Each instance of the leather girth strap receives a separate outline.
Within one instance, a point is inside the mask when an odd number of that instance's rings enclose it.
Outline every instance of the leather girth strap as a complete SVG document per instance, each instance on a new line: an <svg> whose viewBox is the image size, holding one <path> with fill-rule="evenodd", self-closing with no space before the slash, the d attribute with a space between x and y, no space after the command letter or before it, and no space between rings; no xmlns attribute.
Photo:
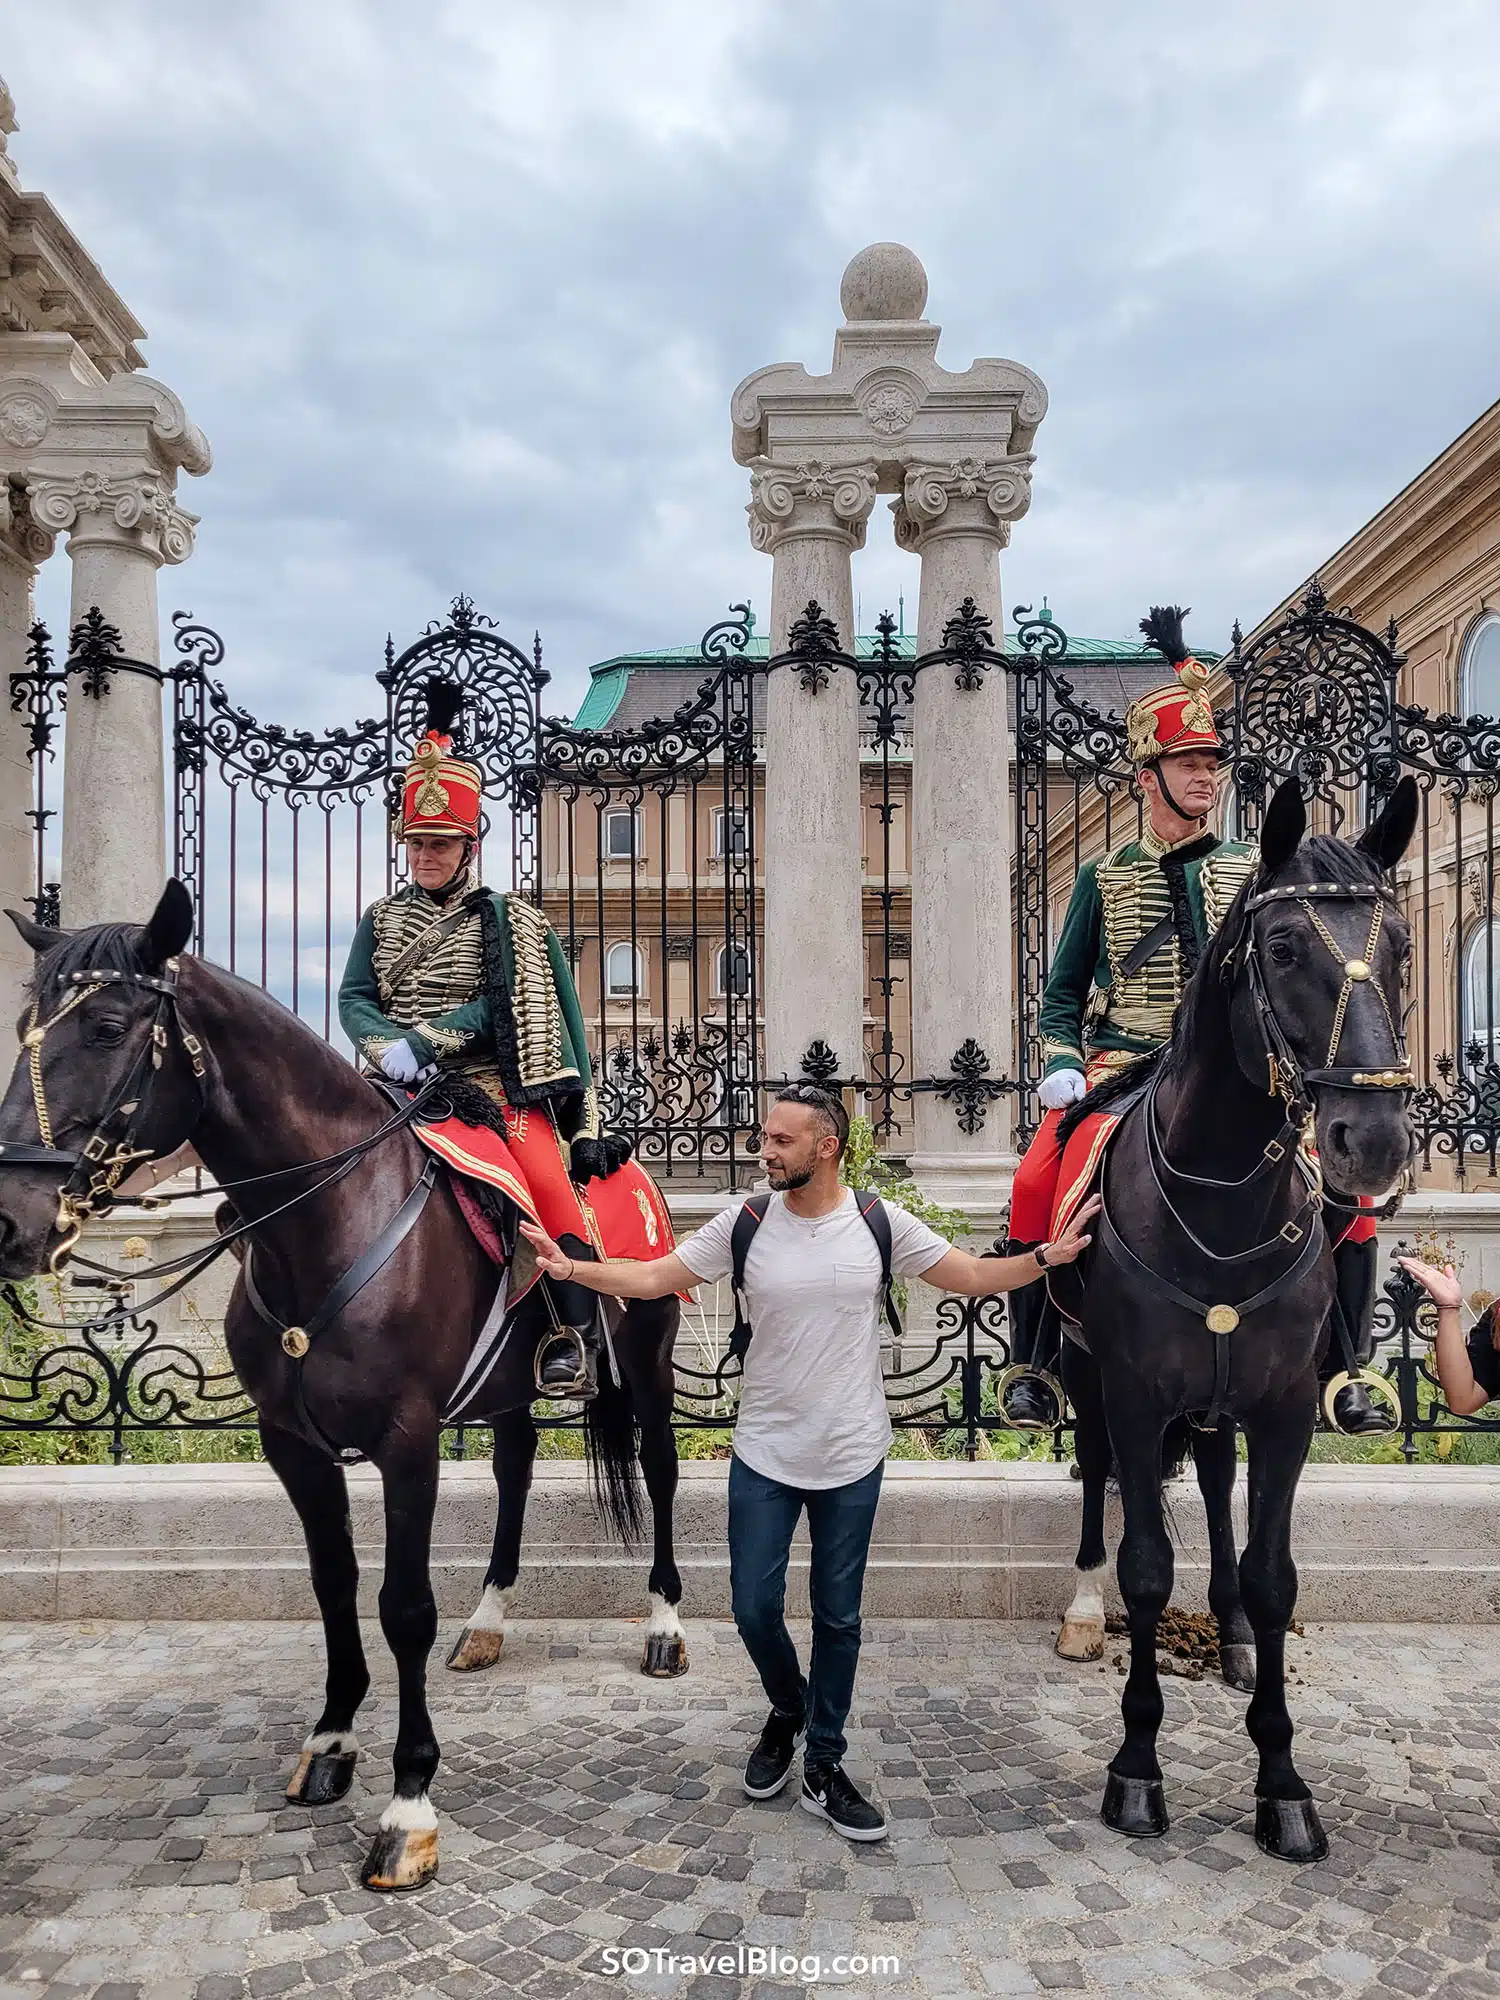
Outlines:
<svg viewBox="0 0 1500 2000"><path fill-rule="evenodd" d="M1101 1207L1097 1224L1100 1243L1127 1274L1137 1279L1153 1294L1175 1304L1203 1322L1215 1303L1200 1299L1150 1269L1122 1240L1106 1209ZM1321 1215L1315 1214L1301 1249L1287 1269L1248 1298L1234 1304L1240 1321L1287 1290L1309 1269L1324 1247L1325 1237ZM1199 1429L1217 1430L1229 1389L1231 1332L1214 1332L1214 1373L1211 1400Z"/></svg>
<svg viewBox="0 0 1500 2000"><path fill-rule="evenodd" d="M359 1463L365 1455L356 1448L336 1446L313 1417L306 1402L302 1362L314 1342L389 1261L422 1214L437 1178L438 1162L435 1156L429 1156L416 1183L380 1234L335 1283L312 1316L299 1329L280 1320L268 1309L252 1273L253 1248L248 1241L242 1271L247 1299L260 1318L281 1336L293 1370L293 1395L297 1418L308 1438L343 1463ZM287 1335L301 1335L301 1342L288 1346Z"/></svg>

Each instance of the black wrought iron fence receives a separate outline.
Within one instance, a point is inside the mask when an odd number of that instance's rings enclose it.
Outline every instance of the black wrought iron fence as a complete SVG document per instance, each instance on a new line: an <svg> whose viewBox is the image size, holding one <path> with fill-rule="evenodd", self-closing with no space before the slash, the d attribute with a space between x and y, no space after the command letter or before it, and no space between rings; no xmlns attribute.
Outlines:
<svg viewBox="0 0 1500 2000"><path fill-rule="evenodd" d="M900 1149L917 1092L938 1092L971 1132L1011 1093L1023 1139L1037 1116L1038 1013L1054 935L1080 862L1138 831L1141 811L1121 720L1078 692L1062 627L1024 609L1005 648L970 602L957 607L936 650L916 655L883 617L873 645L851 652L818 605L807 605L783 653L768 659L744 606L703 636L697 692L667 717L622 730L586 730L544 715L541 643L519 648L465 599L374 675L383 714L320 734L261 722L230 699L217 634L179 614L173 662L159 671L125 659L102 620L83 620L61 665L40 627L10 693L29 724L35 772L36 908L55 922L48 774L69 689L103 700L117 671L156 673L171 703L174 867L196 891L200 949L267 987L336 1040L336 976L362 905L394 882L388 814L430 672L463 686L460 747L483 766L490 809L484 857L490 880L542 901L575 966L606 1116L659 1176L739 1185L755 1171L764 1060L758 1023L763 957L760 856L764 775L759 716L770 672L857 676L875 841L866 923L872 1029L859 1072L842 1074L852 1052L809 1048L802 1072L859 1091L882 1138ZM1424 1168L1494 1174L1500 1154L1500 916L1494 906L1500 722L1430 715L1399 700L1395 630L1378 635L1331 611L1316 587L1290 617L1246 643L1237 630L1217 683L1229 765L1228 828L1252 835L1275 781L1296 774L1320 824L1347 831L1369 819L1404 770L1418 778L1423 814L1398 887L1414 933L1411 1045L1420 1084L1413 1107ZM1009 1051L963 1042L943 1075L914 1076L910 1055L910 892L900 853L917 676L929 672L1008 675L1013 699L1017 1034ZM81 1324L76 1340L21 1351L14 1328L0 1394L0 1433L75 1434L120 1457L138 1440L174 1431L242 1431L250 1415L229 1377L143 1320L117 1339ZM933 1340L895 1356L888 1386L899 1429L954 1441L972 1455L1005 1428L994 1407L994 1378L1008 1361L1000 1303L948 1300ZM1429 1433L1492 1427L1432 1413L1416 1304L1400 1283L1387 1290L1382 1346L1403 1398L1406 1455ZM685 1428L720 1430L731 1421L718 1375L684 1369L679 1414Z"/></svg>
<svg viewBox="0 0 1500 2000"><path fill-rule="evenodd" d="M213 1434L224 1440L222 1456L257 1456L254 1411L237 1378L214 1353L161 1337L156 1321L137 1316L112 1332L84 1322L70 1340L28 1332L24 1319L9 1311L0 1330L0 1463L49 1455L37 1441L50 1440L52 1457L125 1462L179 1454L184 1432L210 1447L188 1455L211 1456ZM1010 1360L1004 1299L944 1297L938 1304L932 1331L911 1335L885 1357L883 1380L893 1428L921 1453L976 1460L1023 1448L1062 1459L1071 1449L1070 1424L1043 1438L1015 1432L998 1410L997 1385ZM1432 1359L1433 1313L1422 1289L1394 1265L1375 1306L1375 1365L1392 1381L1402 1409L1399 1430L1375 1449L1406 1463L1466 1455L1464 1440L1500 1439L1500 1413L1457 1417L1443 1403ZM678 1341L675 1427L679 1433L721 1438L726 1452L735 1417L739 1376L711 1338L703 1347L690 1335ZM491 1444L485 1426L451 1426L445 1446L451 1457L487 1455ZM549 1432L577 1433L582 1426L578 1410L540 1408L537 1421ZM113 1304L120 1290L104 1283L100 1295ZM1500 1460L1499 1443L1482 1447L1484 1457Z"/></svg>

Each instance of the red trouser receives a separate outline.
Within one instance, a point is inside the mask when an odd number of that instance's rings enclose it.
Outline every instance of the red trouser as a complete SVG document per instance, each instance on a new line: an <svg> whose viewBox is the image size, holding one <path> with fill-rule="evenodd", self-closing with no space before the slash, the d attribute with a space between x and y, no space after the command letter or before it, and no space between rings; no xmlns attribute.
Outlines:
<svg viewBox="0 0 1500 2000"><path fill-rule="evenodd" d="M1014 1175L1010 1213L1010 1238L1024 1245L1042 1242L1050 1238L1062 1159L1057 1133L1066 1110L1047 1112ZM1329 1233L1335 1244L1368 1242L1376 1236L1377 1226L1372 1197L1358 1197L1359 1213L1346 1228L1340 1208L1330 1208L1327 1218ZM1084 1072L1091 1087L1109 1073L1113 1065L1093 1058Z"/></svg>

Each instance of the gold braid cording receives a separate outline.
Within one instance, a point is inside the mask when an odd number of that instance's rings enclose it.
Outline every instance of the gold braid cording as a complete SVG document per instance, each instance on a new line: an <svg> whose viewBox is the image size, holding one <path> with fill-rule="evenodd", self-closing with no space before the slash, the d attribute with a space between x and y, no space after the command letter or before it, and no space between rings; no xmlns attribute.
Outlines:
<svg viewBox="0 0 1500 2000"><path fill-rule="evenodd" d="M557 1080L563 1073L561 1012L555 989L547 946L548 924L543 912L523 897L507 896L506 903L515 957L515 988L512 996L521 1082L529 1088Z"/></svg>

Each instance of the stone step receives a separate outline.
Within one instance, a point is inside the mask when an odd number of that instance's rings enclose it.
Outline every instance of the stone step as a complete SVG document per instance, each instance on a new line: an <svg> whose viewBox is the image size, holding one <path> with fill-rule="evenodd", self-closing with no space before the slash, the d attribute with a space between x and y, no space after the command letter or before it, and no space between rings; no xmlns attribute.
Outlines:
<svg viewBox="0 0 1500 2000"><path fill-rule="evenodd" d="M275 1619L313 1616L314 1606L297 1519L273 1474L264 1465L0 1468L0 1619ZM1301 1580L1299 1613L1314 1620L1500 1622L1500 1467L1312 1467L1299 1493L1294 1548ZM876 1617L1055 1617L1071 1596L1081 1491L1062 1466L893 1461L888 1467L867 1577L865 1608ZM631 1616L645 1609L649 1546L631 1553L609 1542L595 1516L581 1465L541 1462L535 1470L515 1609L520 1616ZM443 1616L459 1618L477 1601L493 1533L496 1492L486 1463L444 1465L434 1539L434 1583ZM674 1521L687 1616L728 1616L725 1465L684 1463ZM1190 1478L1168 1487L1179 1603L1202 1608L1206 1561L1202 1505ZM349 1474L352 1518L362 1569L361 1608L373 1616L382 1565L379 1477L366 1466ZM788 1606L805 1614L806 1526L794 1550ZM1119 1532L1118 1501L1110 1500L1110 1586ZM1244 1537L1243 1486L1234 1510Z"/></svg>

